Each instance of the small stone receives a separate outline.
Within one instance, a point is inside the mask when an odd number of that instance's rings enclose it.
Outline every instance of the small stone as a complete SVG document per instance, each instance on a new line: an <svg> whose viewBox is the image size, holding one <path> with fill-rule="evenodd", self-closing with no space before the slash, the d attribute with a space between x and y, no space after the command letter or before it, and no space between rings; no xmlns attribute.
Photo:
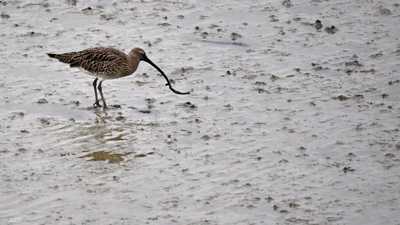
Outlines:
<svg viewBox="0 0 400 225"><path fill-rule="evenodd" d="M92 7L89 6L89 7L83 9L80 11L87 12L92 10Z"/></svg>
<svg viewBox="0 0 400 225"><path fill-rule="evenodd" d="M326 26L325 31L330 34L333 34L337 32L339 30L333 25L329 27L327 27Z"/></svg>
<svg viewBox="0 0 400 225"><path fill-rule="evenodd" d="M151 110L139 110L139 112L146 114L152 113L151 112Z"/></svg>
<svg viewBox="0 0 400 225"><path fill-rule="evenodd" d="M235 32L232 32L231 35L231 40L234 41L240 38L242 38L242 35L239 34Z"/></svg>
<svg viewBox="0 0 400 225"><path fill-rule="evenodd" d="M318 19L317 19L314 24L314 27L319 31L323 26L320 20Z"/></svg>
<svg viewBox="0 0 400 225"><path fill-rule="evenodd" d="M42 98L38 100L37 103L40 104L46 104L49 102L44 98Z"/></svg>
<svg viewBox="0 0 400 225"><path fill-rule="evenodd" d="M126 117L119 115L121 116L117 116L116 119L115 117L116 121L121 121L126 120Z"/></svg>
<svg viewBox="0 0 400 225"><path fill-rule="evenodd" d="M205 141L206 141L210 140L210 136L208 135L204 135L200 138Z"/></svg>
<svg viewBox="0 0 400 225"><path fill-rule="evenodd" d="M342 95L340 95L336 97L333 97L333 99L341 101L344 101L350 99L349 97Z"/></svg>
<svg viewBox="0 0 400 225"><path fill-rule="evenodd" d="M290 202L289 205L290 208L298 208L300 205L299 204L294 202Z"/></svg>
<svg viewBox="0 0 400 225"><path fill-rule="evenodd" d="M203 39L206 39L208 35L208 32L202 32L201 35Z"/></svg>
<svg viewBox="0 0 400 225"><path fill-rule="evenodd" d="M275 81L281 78L275 75L271 75L270 79L273 81Z"/></svg>
<svg viewBox="0 0 400 225"><path fill-rule="evenodd" d="M349 166L345 166L343 169L343 171L344 173L353 172L356 170L354 169Z"/></svg>

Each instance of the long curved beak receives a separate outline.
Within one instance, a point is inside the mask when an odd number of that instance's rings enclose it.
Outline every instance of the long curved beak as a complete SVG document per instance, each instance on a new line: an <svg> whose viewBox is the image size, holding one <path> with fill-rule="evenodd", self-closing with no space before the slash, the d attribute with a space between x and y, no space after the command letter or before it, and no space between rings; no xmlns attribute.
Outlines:
<svg viewBox="0 0 400 225"><path fill-rule="evenodd" d="M165 78L167 82L166 86L169 86L170 90L175 93L178 94L184 95L189 94L191 93L189 92L181 92L176 90L172 88L170 80L168 78L162 70L154 63L145 55L143 55L141 60L142 60L148 63L154 67L154 68L158 70L157 71L161 73L161 75Z"/></svg>
<svg viewBox="0 0 400 225"><path fill-rule="evenodd" d="M142 60L148 63L154 67L156 69L162 74L165 75L163 71L154 63L145 55L143 55L141 60Z"/></svg>

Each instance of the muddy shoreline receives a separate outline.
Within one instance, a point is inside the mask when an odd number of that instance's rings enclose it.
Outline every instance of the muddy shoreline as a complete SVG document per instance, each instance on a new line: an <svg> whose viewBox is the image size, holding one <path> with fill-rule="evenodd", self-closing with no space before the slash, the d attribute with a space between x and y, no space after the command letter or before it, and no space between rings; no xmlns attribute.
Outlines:
<svg viewBox="0 0 400 225"><path fill-rule="evenodd" d="M0 47L0 203L0 225L53 224L205 224L335 224L400 225L400 105L400 48L398 22L400 7L396 1L325 1L321 0L249 1L72 1L27 0L23 1L0 1L0 25L2 29ZM93 109L92 77L48 58L46 52L66 52L98 46L110 46L126 51L140 46L154 62L164 70L178 90L193 90L189 96L181 96L171 93L162 77L152 68L144 63L133 76L105 82L103 87L108 103L120 106L109 110Z"/></svg>

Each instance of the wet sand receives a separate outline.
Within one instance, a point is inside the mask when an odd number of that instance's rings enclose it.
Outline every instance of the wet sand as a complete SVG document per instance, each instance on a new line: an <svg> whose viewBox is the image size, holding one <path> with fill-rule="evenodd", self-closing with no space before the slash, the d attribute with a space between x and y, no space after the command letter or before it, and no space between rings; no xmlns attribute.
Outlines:
<svg viewBox="0 0 400 225"><path fill-rule="evenodd" d="M293 224L400 225L400 75L400 30L398 26L400 6L396 1L295 0L289 1L129 1L57 1L31 0L27 1L0 1L0 25L2 29L0 47L0 183L0 224L10 225L55 224L125 224L189 224L193 225L252 224ZM142 63L134 76L104 82L103 87L107 102L121 107L105 110L91 108L94 101L92 85L93 78L47 57L46 52L67 52L96 46L111 46L127 52L134 47L142 47L150 58L172 78L176 89L194 91L188 96L175 95L165 85L164 79L149 65ZM320 20L322 27L317 26L315 20Z"/></svg>

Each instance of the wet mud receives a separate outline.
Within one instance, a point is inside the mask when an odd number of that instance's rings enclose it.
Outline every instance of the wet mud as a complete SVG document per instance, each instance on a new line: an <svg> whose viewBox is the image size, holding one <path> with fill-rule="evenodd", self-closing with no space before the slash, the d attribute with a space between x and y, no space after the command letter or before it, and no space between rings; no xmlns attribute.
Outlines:
<svg viewBox="0 0 400 225"><path fill-rule="evenodd" d="M400 225L400 49L398 21L400 17L400 5L395 1L326 1L322 0L230 1L104 1L60 1L31 0L27 1L0 1L0 174L0 225L56 224L75 225L120 224L189 224L193 225L292 224ZM104 82L103 88L110 110L94 109L93 78L47 57L46 52L66 52L97 46L110 46L126 51L139 46L168 75L174 87L191 91L191 95L174 95L165 85L165 80L151 67L143 63L133 76Z"/></svg>

